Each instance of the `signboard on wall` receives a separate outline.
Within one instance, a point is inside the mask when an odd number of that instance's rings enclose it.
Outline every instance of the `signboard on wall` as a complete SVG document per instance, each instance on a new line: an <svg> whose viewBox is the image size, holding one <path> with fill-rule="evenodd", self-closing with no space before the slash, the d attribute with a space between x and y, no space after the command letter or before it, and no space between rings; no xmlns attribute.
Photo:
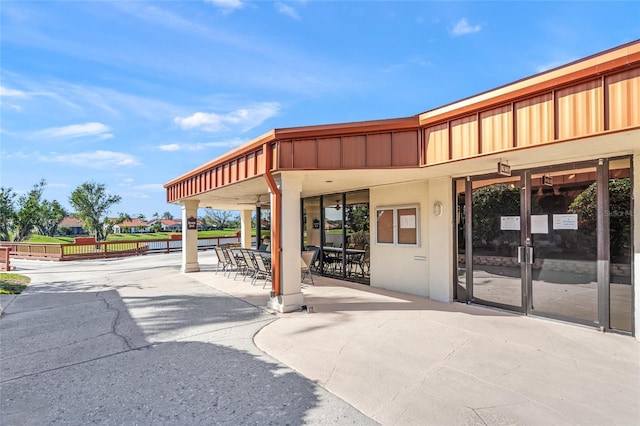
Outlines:
<svg viewBox="0 0 640 426"><path fill-rule="evenodd" d="M187 219L187 229L189 230L193 230L197 229L197 219L194 217L192 216Z"/></svg>

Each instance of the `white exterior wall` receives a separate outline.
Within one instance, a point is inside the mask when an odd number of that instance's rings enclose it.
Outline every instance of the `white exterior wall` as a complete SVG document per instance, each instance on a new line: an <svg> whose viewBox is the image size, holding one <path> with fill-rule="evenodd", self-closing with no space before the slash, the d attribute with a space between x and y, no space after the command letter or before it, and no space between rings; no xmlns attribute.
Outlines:
<svg viewBox="0 0 640 426"><path fill-rule="evenodd" d="M427 237L428 245L429 284L430 292L429 297L434 300L442 302L450 302L453 298L453 234L454 226L452 200L452 180L446 176L445 178L431 179L428 183L427 211L428 225L428 233ZM442 204L442 212L438 217L433 210L436 203Z"/></svg>
<svg viewBox="0 0 640 426"><path fill-rule="evenodd" d="M371 234L370 264L371 286L422 296L429 297L429 226L427 216L431 209L427 205L429 185L427 181L421 182L370 188ZM400 246L380 245L376 244L375 226L375 210L380 207L406 206L416 204L419 208L419 220L417 225L419 230L419 246Z"/></svg>
<svg viewBox="0 0 640 426"><path fill-rule="evenodd" d="M632 225L634 230L633 244L634 250L634 267L633 278L634 294L635 298L634 303L634 329L636 340L640 341L640 220L638 219L640 216L640 148L634 152L632 168L633 170L633 191L634 201L633 208L634 216Z"/></svg>

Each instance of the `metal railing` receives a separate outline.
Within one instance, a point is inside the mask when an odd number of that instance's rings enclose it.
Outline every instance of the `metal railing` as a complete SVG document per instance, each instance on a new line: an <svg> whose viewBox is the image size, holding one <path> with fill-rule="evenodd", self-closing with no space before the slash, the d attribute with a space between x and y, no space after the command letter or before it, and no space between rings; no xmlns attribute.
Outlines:
<svg viewBox="0 0 640 426"><path fill-rule="evenodd" d="M30 259L64 261L86 259L97 259L117 257L139 256L149 254L178 252L182 251L182 239L159 239L157 240L137 240L114 242L70 243L65 244L45 243L15 243L4 242L0 243L0 247L9 248L11 257L18 259ZM225 236L221 237L198 237L198 250L203 251L212 249L217 246L240 242L240 236Z"/></svg>

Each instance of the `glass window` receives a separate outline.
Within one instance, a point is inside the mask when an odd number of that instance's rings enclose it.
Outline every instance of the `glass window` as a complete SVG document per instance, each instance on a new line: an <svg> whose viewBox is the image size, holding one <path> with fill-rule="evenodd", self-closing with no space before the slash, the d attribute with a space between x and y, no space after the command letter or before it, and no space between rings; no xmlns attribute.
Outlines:
<svg viewBox="0 0 640 426"><path fill-rule="evenodd" d="M376 209L376 244L382 244L405 245L418 245L418 226L419 210L417 206L399 206L395 207L387 207Z"/></svg>

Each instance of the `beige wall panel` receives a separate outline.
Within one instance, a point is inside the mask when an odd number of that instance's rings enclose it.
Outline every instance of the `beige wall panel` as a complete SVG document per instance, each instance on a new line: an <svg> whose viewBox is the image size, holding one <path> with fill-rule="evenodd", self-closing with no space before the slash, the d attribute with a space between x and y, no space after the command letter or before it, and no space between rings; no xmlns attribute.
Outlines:
<svg viewBox="0 0 640 426"><path fill-rule="evenodd" d="M481 152L485 153L505 150L513 147L513 117L511 104L496 108L480 113L481 127Z"/></svg>
<svg viewBox="0 0 640 426"><path fill-rule="evenodd" d="M615 130L640 125L640 68L636 68L607 77L606 81L608 92L609 124L609 130Z"/></svg>
<svg viewBox="0 0 640 426"><path fill-rule="evenodd" d="M601 80L596 80L559 90L556 92L557 100L558 139L567 139L591 134L603 131L603 97Z"/></svg>
<svg viewBox="0 0 640 426"><path fill-rule="evenodd" d="M452 150L452 159L457 159L470 157L478 154L478 132L477 117L474 113L474 115L455 120L451 122Z"/></svg>
<svg viewBox="0 0 640 426"><path fill-rule="evenodd" d="M450 159L449 146L449 138L448 123L443 123L435 126L429 127L425 131L425 135L424 139L426 143L427 158L426 159L427 164L439 163Z"/></svg>
<svg viewBox="0 0 640 426"><path fill-rule="evenodd" d="M554 106L552 93L548 93L521 101L516 103L516 146L519 147L542 144L553 141L554 135Z"/></svg>

